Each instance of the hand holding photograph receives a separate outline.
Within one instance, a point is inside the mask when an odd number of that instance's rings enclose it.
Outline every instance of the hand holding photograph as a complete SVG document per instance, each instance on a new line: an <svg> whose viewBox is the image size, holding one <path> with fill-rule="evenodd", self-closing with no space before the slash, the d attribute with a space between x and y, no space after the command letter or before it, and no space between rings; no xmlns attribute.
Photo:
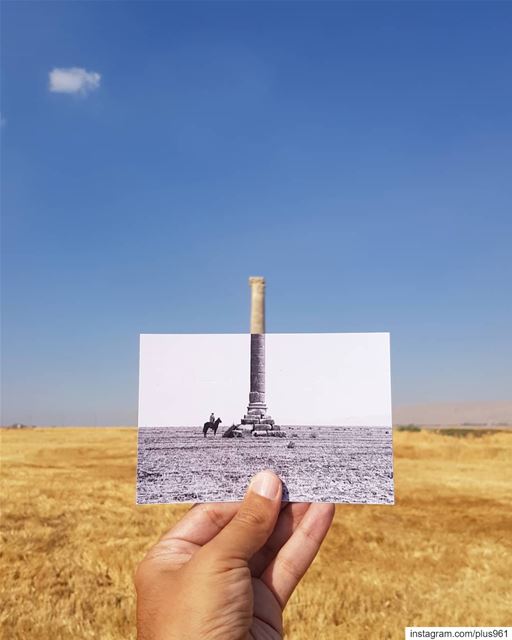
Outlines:
<svg viewBox="0 0 512 640"><path fill-rule="evenodd" d="M274 471L283 479L283 499L296 502L394 503L389 348L389 333L265 334L265 281L254 276L250 281L252 296L250 334L142 334L140 345L139 433L137 484L138 504L157 503L225 501L241 500L250 477L265 467Z"/></svg>

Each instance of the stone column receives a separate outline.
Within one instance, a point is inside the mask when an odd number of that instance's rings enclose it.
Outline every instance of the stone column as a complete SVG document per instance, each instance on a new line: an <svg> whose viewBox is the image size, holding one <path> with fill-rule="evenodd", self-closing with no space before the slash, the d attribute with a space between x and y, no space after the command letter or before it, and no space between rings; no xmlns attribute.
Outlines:
<svg viewBox="0 0 512 640"><path fill-rule="evenodd" d="M264 334L251 334L250 353L250 387L248 413L260 418L264 417L267 409L265 402L265 338Z"/></svg>
<svg viewBox="0 0 512 640"><path fill-rule="evenodd" d="M274 422L271 417L266 414L267 408L265 401L265 281L263 277L252 277L248 279L251 287L251 318L250 327L251 331L250 354L250 383L249 402L247 413L242 420L242 424L249 424L256 428L258 424L265 428L272 428Z"/></svg>
<svg viewBox="0 0 512 640"><path fill-rule="evenodd" d="M251 309L250 332L252 334L265 334L265 279L262 277L249 277L249 284L251 288Z"/></svg>

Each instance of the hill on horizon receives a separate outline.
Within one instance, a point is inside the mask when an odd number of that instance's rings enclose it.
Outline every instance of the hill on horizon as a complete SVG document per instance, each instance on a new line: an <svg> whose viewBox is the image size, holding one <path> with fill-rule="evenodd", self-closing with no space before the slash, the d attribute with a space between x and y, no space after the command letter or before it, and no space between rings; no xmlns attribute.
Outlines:
<svg viewBox="0 0 512 640"><path fill-rule="evenodd" d="M476 402L432 403L405 405L399 405L393 408L393 424L445 425L481 425L512 426L512 401L495 401L493 402Z"/></svg>

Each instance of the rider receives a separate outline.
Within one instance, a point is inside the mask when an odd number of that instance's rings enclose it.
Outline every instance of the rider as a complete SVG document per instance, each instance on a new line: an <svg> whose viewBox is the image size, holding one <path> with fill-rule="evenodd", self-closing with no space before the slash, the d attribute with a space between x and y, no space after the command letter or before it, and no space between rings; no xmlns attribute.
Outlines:
<svg viewBox="0 0 512 640"><path fill-rule="evenodd" d="M209 418L209 422L213 424L214 424L215 420L215 416L213 412L212 411Z"/></svg>

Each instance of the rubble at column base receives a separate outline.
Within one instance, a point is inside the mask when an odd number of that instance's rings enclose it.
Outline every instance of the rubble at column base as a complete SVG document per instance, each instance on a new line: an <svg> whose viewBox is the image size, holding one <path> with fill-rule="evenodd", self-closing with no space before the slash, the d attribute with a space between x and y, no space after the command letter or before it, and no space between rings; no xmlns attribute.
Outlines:
<svg viewBox="0 0 512 640"><path fill-rule="evenodd" d="M285 432L281 430L280 426L261 423L259 424L244 424L234 425L228 428L224 433L222 437L227 438L254 437L284 437L286 436Z"/></svg>

